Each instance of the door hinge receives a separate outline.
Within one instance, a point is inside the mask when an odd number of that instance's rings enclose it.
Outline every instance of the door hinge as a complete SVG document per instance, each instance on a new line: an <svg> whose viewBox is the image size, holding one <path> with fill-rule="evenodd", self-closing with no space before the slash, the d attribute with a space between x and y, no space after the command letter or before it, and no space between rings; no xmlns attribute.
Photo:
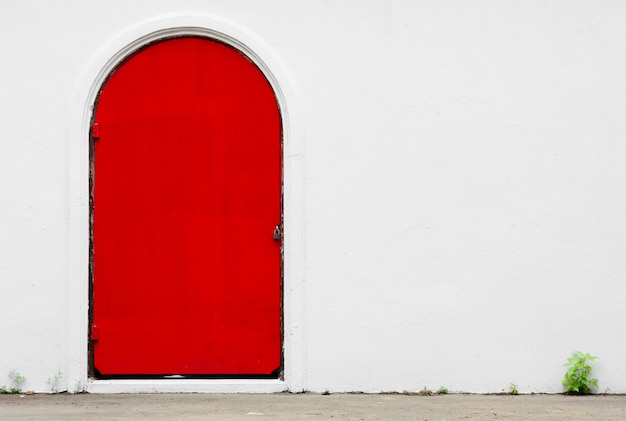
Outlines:
<svg viewBox="0 0 626 421"><path fill-rule="evenodd" d="M97 140L100 138L100 127L99 123L93 123L91 129L91 135L92 139Z"/></svg>
<svg viewBox="0 0 626 421"><path fill-rule="evenodd" d="M91 326L91 340L94 341L98 341L100 333L99 328L98 326L94 324L94 325Z"/></svg>

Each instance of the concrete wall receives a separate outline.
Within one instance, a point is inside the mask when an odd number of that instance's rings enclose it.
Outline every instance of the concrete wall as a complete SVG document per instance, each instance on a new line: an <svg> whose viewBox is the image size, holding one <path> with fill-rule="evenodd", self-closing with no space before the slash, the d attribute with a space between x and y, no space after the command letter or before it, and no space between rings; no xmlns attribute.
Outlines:
<svg viewBox="0 0 626 421"><path fill-rule="evenodd" d="M618 1L292 1L145 0L139 1L9 1L3 3L0 25L0 385L9 384L8 372L14 368L27 378L24 389L49 390L46 380L61 370L61 389L96 388L86 377L86 337L85 152L79 120L88 114L89 91L97 79L97 71L151 25L144 23L170 16L212 16L205 22L226 22L243 44L258 48L286 91L290 128L287 163L287 246L287 374L283 389L322 391L400 391L445 386L452 391L498 392L515 382L521 392L560 392L565 359L577 348L599 356L594 367L601 391L626 393L626 366L623 362L626 276L626 118L626 4Z"/></svg>

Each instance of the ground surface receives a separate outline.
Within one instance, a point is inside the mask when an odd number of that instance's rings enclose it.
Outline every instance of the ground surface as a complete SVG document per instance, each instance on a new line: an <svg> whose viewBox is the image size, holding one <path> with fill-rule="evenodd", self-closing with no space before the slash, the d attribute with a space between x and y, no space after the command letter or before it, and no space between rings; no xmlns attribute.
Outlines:
<svg viewBox="0 0 626 421"><path fill-rule="evenodd" d="M314 394L149 394L103 395L88 394L74 395L64 394L54 395L35 394L30 396L10 395L0 395L0 420L81 420L98 419L115 420L138 419L191 420L250 420L254 419L279 420L313 419L356 420L569 420L626 420L626 396L611 395L581 396L547 395L475 395L457 394L426 396L411 396L391 394L333 394L329 396Z"/></svg>

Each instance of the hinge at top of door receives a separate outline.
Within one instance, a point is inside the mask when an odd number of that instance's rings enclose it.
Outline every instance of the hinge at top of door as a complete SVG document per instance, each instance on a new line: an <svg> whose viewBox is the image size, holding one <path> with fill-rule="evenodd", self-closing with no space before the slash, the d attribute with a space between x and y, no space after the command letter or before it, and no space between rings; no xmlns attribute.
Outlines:
<svg viewBox="0 0 626 421"><path fill-rule="evenodd" d="M99 123L93 123L91 129L91 136L94 140L98 140L100 137L100 127Z"/></svg>

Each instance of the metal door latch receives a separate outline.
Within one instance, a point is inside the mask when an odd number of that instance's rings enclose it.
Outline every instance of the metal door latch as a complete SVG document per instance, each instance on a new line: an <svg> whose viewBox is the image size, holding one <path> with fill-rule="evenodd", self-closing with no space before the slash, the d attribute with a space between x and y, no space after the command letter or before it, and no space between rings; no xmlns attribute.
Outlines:
<svg viewBox="0 0 626 421"><path fill-rule="evenodd" d="M276 225L274 230L273 237L274 240L280 240L281 238L281 229L280 225Z"/></svg>

